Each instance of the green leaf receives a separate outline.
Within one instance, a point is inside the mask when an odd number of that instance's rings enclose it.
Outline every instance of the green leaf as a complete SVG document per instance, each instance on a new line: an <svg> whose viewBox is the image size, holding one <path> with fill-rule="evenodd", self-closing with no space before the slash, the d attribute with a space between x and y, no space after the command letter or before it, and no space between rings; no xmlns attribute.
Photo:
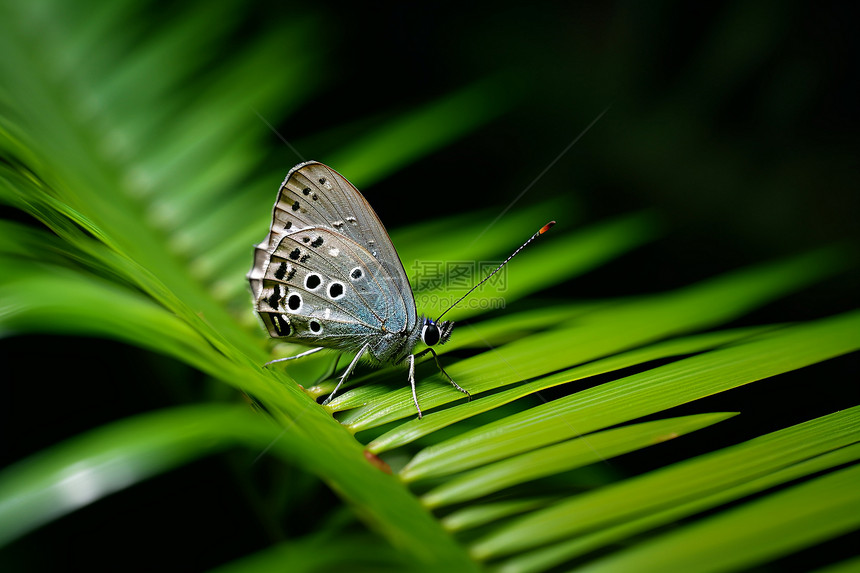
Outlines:
<svg viewBox="0 0 860 573"><path fill-rule="evenodd" d="M29 332L71 333L103 336L125 341L167 354L183 360L191 360L191 365L204 368L203 361L214 358L211 347L193 328L137 292L122 288L113 283L70 269L45 265L26 264L6 259L0 259L6 273L0 281L0 301L5 302L0 309L0 332L7 334ZM57 296L57 284L63 284L62 296Z"/></svg>
<svg viewBox="0 0 860 573"><path fill-rule="evenodd" d="M816 573L856 573L860 568L860 556L857 556L826 567L821 568L816 570Z"/></svg>
<svg viewBox="0 0 860 573"><path fill-rule="evenodd" d="M591 362L517 386L462 404L429 414L420 420L410 420L371 441L367 446L368 451L379 453L406 444L440 429L473 416L496 408L542 390L654 360L704 351L762 332L759 328L715 332L690 336L658 343Z"/></svg>
<svg viewBox="0 0 860 573"><path fill-rule="evenodd" d="M570 440L506 459L460 475L431 490L420 498L426 507L434 508L475 499L521 483L571 470L592 463L604 461L616 456L660 443L717 423L737 415L737 413L712 413L647 422L590 434L586 437Z"/></svg>
<svg viewBox="0 0 860 573"><path fill-rule="evenodd" d="M278 437L280 429L261 416L254 416L245 408L211 404L154 413L108 425L49 449L5 469L0 474L0 544L5 544L38 526L59 517L142 480L193 459L241 442L260 448L265 447Z"/></svg>
<svg viewBox="0 0 860 573"><path fill-rule="evenodd" d="M545 507L558 499L553 497L545 498L532 498L508 501L502 501L470 506L452 513L441 519L442 524L447 530L455 532L498 521L504 518L534 510L538 508Z"/></svg>
<svg viewBox="0 0 860 573"><path fill-rule="evenodd" d="M737 271L669 292L640 296L653 286L646 273L627 269L633 251L667 230L661 213L615 214L595 224L586 192L590 175L574 182L555 167L556 181L513 210L492 202L522 190L531 169L510 169L509 188L485 192L485 209L396 229L391 232L423 313L436 317L471 286L441 272L438 286L420 280L449 261L475 261L476 270L506 256L550 218L559 225L445 317L460 323L440 361L476 398L469 404L427 361L418 366L418 392L428 416L417 421L403 370L359 368L347 391L324 409L314 399L332 389L332 353L282 368L261 369L271 353L294 352L296 347L268 340L251 308L245 277L253 245L265 235L278 183L302 152L323 159L359 185L375 206L373 183L505 115L536 91L507 70L395 110L371 106L364 117L338 119L317 109L349 92L335 75L338 34L329 15L307 7L284 20L262 16L236 0L205 6L193 2L160 14L137 2L40 1L0 3L0 200L9 219L0 221L0 336L34 333L107 337L181 361L200 373L193 383L229 385L229 390L184 393L206 398L247 394L258 411L212 403L146 414L104 425L0 470L0 540L8 542L91 502L112 503L111 495L133 495L133 484L229 447L288 461L290 476L322 482L344 501L337 509L325 504L297 538L279 542L224 567L235 570L304 569L477 570L467 547L502 570L542 571L578 558L577 566L641 570L646 566L747 568L856 528L856 496L837 483L803 491L858 460L856 408L644 474L636 463L631 478L593 460L630 451L718 419L720 414L631 423L684 403L857 349L857 312L806 324L709 331L843 269L852 252L831 248ZM621 155L601 156L599 132L588 133L606 173L625 173L687 189L689 174L738 168L723 155L705 166L688 153L680 164L648 129L629 126L641 139L639 163ZM570 301L562 284L615 259L613 291L635 294L622 300ZM476 172L433 173L444 205L456 204L458 186L483 193ZM295 482L265 480L276 492L263 520L291 521ZM577 382L552 394L566 395L626 367L639 373L540 405L543 390ZM48 409L56 396L49 373L31 377ZM695 123L656 120L659 127L691 135ZM553 485L552 495L528 492L529 479ZM52 528L76 527L86 515L68 515ZM682 445L669 442L659 449L676 454ZM706 451L694 433L683 440ZM761 190L784 188L764 179ZM546 296L517 301L555 286ZM39 429L22 423L19 436ZM403 472L391 477L384 462ZM660 156L674 158L674 172Z"/></svg>
<svg viewBox="0 0 860 573"><path fill-rule="evenodd" d="M527 295L585 273L656 238L659 225L652 213L635 213L610 220L568 233L563 233L564 227L568 226L567 222L557 224L550 233L540 238L540 243L521 252L512 263L504 268L505 279L499 287L494 290L489 284L474 292L460 305L451 310L445 319L460 320L484 313L489 309L498 308L492 304L495 299L503 299L505 309L514 302ZM426 305L425 310L434 315L441 313L468 291L473 285L461 288L446 288L444 296L439 299L447 303L434 311L431 305ZM524 229L519 232L521 239L514 239L519 243L512 246L511 251L538 229ZM464 228L461 232L449 238L467 244L469 228ZM501 261L509 254L504 251L495 253L495 257ZM480 254L469 257L480 261ZM420 290L415 294L421 301L422 295ZM556 264L563 259L565 264Z"/></svg>
<svg viewBox="0 0 860 573"><path fill-rule="evenodd" d="M787 328L738 345L702 354L577 393L485 425L420 451L401 472L401 477L408 481L453 473L559 441L571 435L583 435L604 428L843 354L860 348L860 312L855 312Z"/></svg>
<svg viewBox="0 0 860 573"><path fill-rule="evenodd" d="M361 188L432 150L442 146L496 117L511 108L525 90L511 88L510 78L503 76L485 78L420 110L403 115L402 119L353 142L329 159L331 165L341 172L350 174L350 179Z"/></svg>
<svg viewBox="0 0 860 573"><path fill-rule="evenodd" d="M500 572L514 573L539 572L581 556L667 524L675 523L694 514L797 479L860 460L860 444L855 443L811 458L728 488L631 519L582 535L509 558L493 567Z"/></svg>
<svg viewBox="0 0 860 573"><path fill-rule="evenodd" d="M860 465L855 465L789 488L691 525L678 532L672 532L579 569L588 573L598 573L631 570L640 572L691 571L714 573L745 568L797 551L820 541L840 535L860 526Z"/></svg>
<svg viewBox="0 0 860 573"><path fill-rule="evenodd" d="M507 555L526 549L664 509L733 487L835 449L860 441L860 407L855 407L753 439L747 442L680 463L573 498L504 525L471 545L471 555L482 560Z"/></svg>
<svg viewBox="0 0 860 573"><path fill-rule="evenodd" d="M251 414L246 408L213 404L181 408L139 416L108 425L49 449L2 471L0 475L0 544L6 543L40 525L141 480L203 455L234 445L269 452L304 468L343 488L342 493L370 512L365 514L394 544L407 550L422 564L446 565L469 571L474 568L461 548L452 541L431 517L420 509L410 494L393 478L368 464L357 444L348 445L353 454L347 455L341 443L325 437L325 432L314 432L314 415L303 416L301 425L289 423L280 427L265 417ZM409 523L409 531L399 531L391 525L402 521Z"/></svg>
<svg viewBox="0 0 860 573"><path fill-rule="evenodd" d="M842 264L839 251L823 251L725 275L676 291L647 297L600 309L558 329L531 336L459 362L445 369L460 385L475 394L566 368L676 334L721 323L770 300L806 285L811 281L835 272ZM348 391L328 405L334 411L351 408L341 419L342 423L355 432L414 415L410 388L404 386L369 403L360 395L355 398ZM423 386L419 399L425 410L464 398L437 372Z"/></svg>
<svg viewBox="0 0 860 573"><path fill-rule="evenodd" d="M330 535L310 537L306 536L270 547L264 550L210 570L210 573L250 573L283 572L286 563L291 573L313 573L343 569L353 571L420 571L424 569L418 563L408 561L403 555L380 543L378 539L368 536L359 537L345 533L335 536ZM427 569L428 573L434 569ZM337 550L331 551L334 546Z"/></svg>

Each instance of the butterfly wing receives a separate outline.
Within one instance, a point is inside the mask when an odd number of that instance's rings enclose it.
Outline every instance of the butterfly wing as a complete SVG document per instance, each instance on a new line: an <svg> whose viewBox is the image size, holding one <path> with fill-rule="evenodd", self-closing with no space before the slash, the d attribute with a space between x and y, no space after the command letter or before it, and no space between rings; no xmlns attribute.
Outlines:
<svg viewBox="0 0 860 573"><path fill-rule="evenodd" d="M417 323L414 299L404 270L396 251L378 217L358 190L337 172L318 162L307 162L293 168L282 185L274 209L270 234L256 248L254 266L248 275L255 298L255 305L271 336L310 345L356 350L369 342L376 357L399 355L398 340L405 340Z"/></svg>

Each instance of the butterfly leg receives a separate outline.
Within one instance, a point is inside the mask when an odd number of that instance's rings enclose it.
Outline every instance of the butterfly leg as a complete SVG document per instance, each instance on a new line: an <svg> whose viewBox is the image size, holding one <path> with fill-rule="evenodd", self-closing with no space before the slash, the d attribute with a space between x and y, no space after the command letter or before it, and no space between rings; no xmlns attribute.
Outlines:
<svg viewBox="0 0 860 573"><path fill-rule="evenodd" d="M467 395L469 401L471 401L472 396L469 392L457 384L452 378L444 369L441 364L435 351L430 347L429 347L415 355L414 354L414 358L419 358L425 354L429 352L433 355L435 361L439 369L454 387L461 392Z"/></svg>
<svg viewBox="0 0 860 573"><path fill-rule="evenodd" d="M263 365L264 368L272 364L296 359L313 354L320 351L324 349L324 347L319 347L317 348L313 348L307 351L301 353L297 355L278 359L273 360L268 362Z"/></svg>
<svg viewBox="0 0 860 573"><path fill-rule="evenodd" d="M407 358L409 365L408 375L411 386L413 398L418 414L418 418L421 419L423 415L421 410L417 399L416 386L414 374L414 367L415 355L409 355Z"/></svg>
<svg viewBox="0 0 860 573"><path fill-rule="evenodd" d="M354 369L362 355L369 349L369 344L365 344L359 351L344 372L341 377L337 385L330 395L323 401L323 405L329 404L335 396L338 390L346 380Z"/></svg>

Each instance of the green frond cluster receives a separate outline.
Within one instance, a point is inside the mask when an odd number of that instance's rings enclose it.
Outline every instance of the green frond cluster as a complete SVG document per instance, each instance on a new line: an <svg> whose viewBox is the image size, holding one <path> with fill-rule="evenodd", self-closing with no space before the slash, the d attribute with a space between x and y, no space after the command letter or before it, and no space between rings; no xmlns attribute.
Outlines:
<svg viewBox="0 0 860 573"><path fill-rule="evenodd" d="M734 571L764 564L855 530L860 526L860 407L796 416L798 422L737 441L718 438L723 428L746 417L742 402L712 411L706 399L860 350L860 312L851 309L807 322L735 324L741 317L841 273L848 258L843 247L823 248L712 275L675 289L623 297L573 298L562 286L674 232L656 212L625 213L592 222L562 197L527 204L491 225L496 212L459 213L391 232L406 269L421 259L484 260L505 255L543 212L556 212L565 223L507 267L506 286L475 292L475 304L451 310L458 329L441 354L447 372L475 397L469 402L432 368L419 367L419 396L427 415L417 420L403 371L360 369L337 398L323 407L315 400L333 390L332 354L321 353L294 367L262 369L263 362L298 349L270 342L254 319L245 280L253 243L264 236L277 184L297 158L285 148L280 169L267 162L276 128L330 88L314 70L327 68L330 54L310 39L322 16L308 13L285 26L256 28L233 54L218 48L236 28L240 2L226 2L202 16L198 5L183 8L163 21L142 19L138 3L42 2L0 5L0 295L0 333L6 339L26 335L105 338L170 358L230 392L107 423L39 451L0 470L0 545L13 548L46 523L74 527L75 511L94 503L112 503L111 494L132 495L138 483L235 449L281 461L327 485L349 508L329 508L301 536L280 540L216 569L222 571L390 570L536 572L567 568L578 571ZM321 133L326 160L363 189L482 127L519 105L524 89L509 89L510 75L478 78L452 93L362 124L372 126L348 141ZM55 385L65 383L50 365L31 368L9 384L37 384L51 402ZM628 472L622 458L658 456ZM504 297L504 313L480 303ZM27 404L37 423L40 404ZM290 507L279 507L274 520L283 519Z"/></svg>

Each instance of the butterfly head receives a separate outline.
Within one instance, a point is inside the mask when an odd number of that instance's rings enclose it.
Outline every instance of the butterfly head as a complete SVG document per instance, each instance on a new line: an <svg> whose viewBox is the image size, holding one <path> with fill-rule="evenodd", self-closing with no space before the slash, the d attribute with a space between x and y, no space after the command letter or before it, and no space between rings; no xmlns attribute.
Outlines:
<svg viewBox="0 0 860 573"><path fill-rule="evenodd" d="M421 331L421 340L428 346L433 346L437 344L443 344L449 340L454 324L452 321L434 321L428 318L424 318Z"/></svg>

